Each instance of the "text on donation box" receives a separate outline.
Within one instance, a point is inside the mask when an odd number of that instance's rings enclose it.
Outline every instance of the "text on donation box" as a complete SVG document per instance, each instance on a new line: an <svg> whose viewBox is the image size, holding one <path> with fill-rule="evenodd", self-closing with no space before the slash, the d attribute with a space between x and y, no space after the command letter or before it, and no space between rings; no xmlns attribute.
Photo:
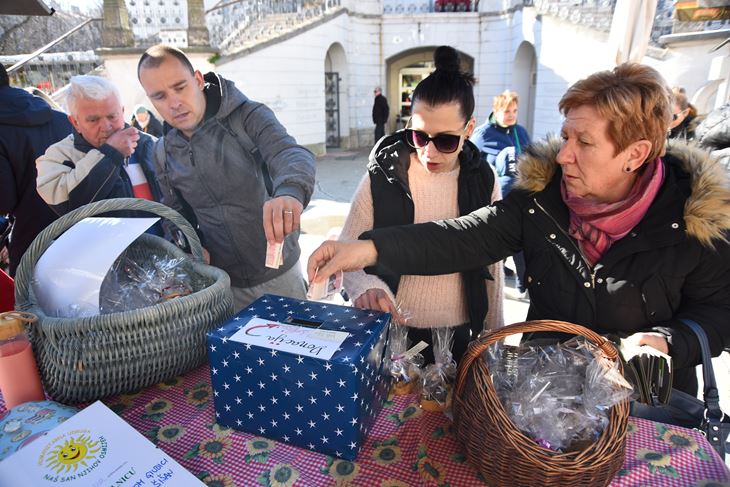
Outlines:
<svg viewBox="0 0 730 487"><path fill-rule="evenodd" d="M349 335L347 332L311 328L294 324L288 324L254 317L239 330L230 337L231 341L259 346L264 348L292 353L329 361Z"/></svg>

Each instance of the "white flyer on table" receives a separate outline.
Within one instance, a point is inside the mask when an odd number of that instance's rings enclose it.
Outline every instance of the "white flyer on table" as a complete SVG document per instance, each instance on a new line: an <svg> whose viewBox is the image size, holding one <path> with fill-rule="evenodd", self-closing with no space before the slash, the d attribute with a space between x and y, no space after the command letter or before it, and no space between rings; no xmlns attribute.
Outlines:
<svg viewBox="0 0 730 487"><path fill-rule="evenodd" d="M323 360L330 360L334 354L349 335L347 332L331 330L322 330L294 324L287 324L254 317L228 339L229 340L258 346L274 350L279 350L303 356L309 356Z"/></svg>
<svg viewBox="0 0 730 487"><path fill-rule="evenodd" d="M114 485L160 487L197 487L204 484L162 451L157 448L101 402L97 401L55 428L4 460L0 464L0 486L62 486L105 487Z"/></svg>
<svg viewBox="0 0 730 487"><path fill-rule="evenodd" d="M125 218L93 217L82 220L63 233L43 254L38 261L34 270L33 290L40 306L47 315L58 317L94 316L99 314L99 295L102 282L113 263L129 245L156 222L160 218Z"/></svg>

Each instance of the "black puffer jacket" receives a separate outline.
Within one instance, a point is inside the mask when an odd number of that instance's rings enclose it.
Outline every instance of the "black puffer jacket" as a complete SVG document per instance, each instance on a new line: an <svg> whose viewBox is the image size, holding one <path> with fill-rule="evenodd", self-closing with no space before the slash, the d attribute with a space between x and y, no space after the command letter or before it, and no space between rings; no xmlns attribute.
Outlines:
<svg viewBox="0 0 730 487"><path fill-rule="evenodd" d="M697 341L678 319L690 318L701 324L707 332L713 356L730 344L730 245L727 240L730 227L730 187L726 173L704 152L681 143L672 144L664 161L666 171L663 186L642 221L625 237L615 242L593 269L586 265L575 242L567 233L569 214L560 194L561 169L554 160L561 145L554 141L534 143L520 159L518 184L505 200L460 218L439 222L380 229L365 233L360 237L373 239L378 251L378 264L367 272L431 275L458 271L494 262L524 249L526 261L525 281L532 299L527 319L558 319L581 324L602 334L628 335L640 331L660 331L667 336L676 368L696 365L701 360Z"/></svg>
<svg viewBox="0 0 730 487"><path fill-rule="evenodd" d="M415 217L415 209L408 181L408 171L410 164L410 154L416 150L405 144L403 130L385 138L373 149L368 166L373 204L373 214L374 228L379 228L412 223ZM458 180L458 207L460 215L465 215L490 203L495 181L494 172L488 164L481 159L479 151L471 141L466 141L459 155L460 170ZM470 326L475 337L484 330L484 322L488 309L488 303L485 279L493 278L485 267L474 266L470 269L464 269L462 274L469 313ZM396 295L402 273L378 275Z"/></svg>

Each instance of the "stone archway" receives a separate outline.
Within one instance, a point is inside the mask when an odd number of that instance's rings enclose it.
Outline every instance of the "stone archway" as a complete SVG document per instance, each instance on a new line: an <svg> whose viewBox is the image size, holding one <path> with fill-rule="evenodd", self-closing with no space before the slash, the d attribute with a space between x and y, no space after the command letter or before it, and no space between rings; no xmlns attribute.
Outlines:
<svg viewBox="0 0 730 487"><path fill-rule="evenodd" d="M325 130L327 147L351 147L350 138L349 107L347 92L348 80L348 69L346 53L341 43L334 42L327 51L324 64L325 84Z"/></svg>
<svg viewBox="0 0 730 487"><path fill-rule="evenodd" d="M401 128L410 114L410 102L406 95L417 83L435 69L433 62L433 54L438 46L427 46L403 51L386 59L387 98L390 109L390 116L388 122L388 131L392 132ZM474 72L474 58L459 50L463 70Z"/></svg>
<svg viewBox="0 0 730 487"><path fill-rule="evenodd" d="M519 101L518 122L526 128L529 135L533 136L535 104L535 96L537 76L537 60L535 50L532 44L524 40L518 48L515 57L512 73L512 82L510 88L518 93L519 97Z"/></svg>

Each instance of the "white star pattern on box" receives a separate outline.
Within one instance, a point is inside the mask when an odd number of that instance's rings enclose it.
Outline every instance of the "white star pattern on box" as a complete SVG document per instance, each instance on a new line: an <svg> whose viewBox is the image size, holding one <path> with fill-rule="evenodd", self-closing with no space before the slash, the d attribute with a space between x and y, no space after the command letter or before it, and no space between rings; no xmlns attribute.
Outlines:
<svg viewBox="0 0 730 487"><path fill-rule="evenodd" d="M382 324L374 323L382 315L353 308L296 301L284 298L265 296L209 336L208 348L217 421L222 426L232 427L339 457L353 460L387 392L387 384L379 377L387 332L384 327L386 320L380 320ZM299 355L229 340L230 336L246 325L254 315L273 322L285 318L289 321L301 318L323 322L322 330L343 330L347 335L330 360L318 360L310 350L303 347Z"/></svg>

